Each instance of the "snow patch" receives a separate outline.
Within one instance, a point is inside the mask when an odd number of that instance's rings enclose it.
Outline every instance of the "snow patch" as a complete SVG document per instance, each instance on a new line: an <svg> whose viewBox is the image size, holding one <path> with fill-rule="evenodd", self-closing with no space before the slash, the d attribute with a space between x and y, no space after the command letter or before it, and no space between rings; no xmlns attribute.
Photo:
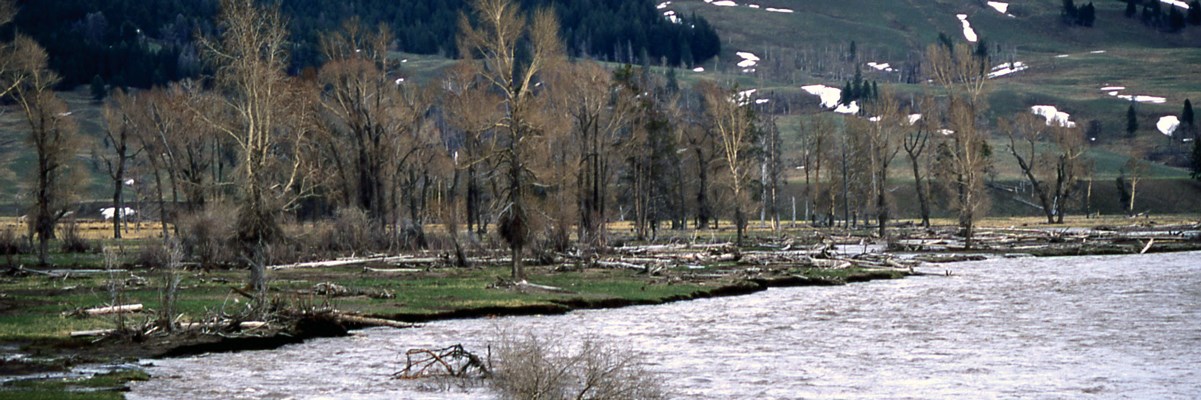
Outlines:
<svg viewBox="0 0 1201 400"><path fill-rule="evenodd" d="M913 125L915 124L922 118L922 114L910 114L909 116L908 114L908 119L909 125Z"/></svg>
<svg viewBox="0 0 1201 400"><path fill-rule="evenodd" d="M963 33L967 41L972 42L977 42L978 38L977 34L971 26L966 14L957 14L956 17L962 22L963 28Z"/></svg>
<svg viewBox="0 0 1201 400"><path fill-rule="evenodd" d="M1117 91L1124 90L1127 88L1123 86L1106 86L1099 89L1101 91L1107 91L1105 92L1113 91Z"/></svg>
<svg viewBox="0 0 1201 400"><path fill-rule="evenodd" d="M1077 126L1075 122L1070 121L1070 114L1064 112L1058 111L1055 106L1043 105L1037 105L1032 107L1031 108L1031 112L1036 115L1043 116L1046 120L1046 125L1051 126L1055 125L1070 128Z"/></svg>
<svg viewBox="0 0 1201 400"><path fill-rule="evenodd" d="M1161 104L1166 103L1166 98L1162 97L1153 96L1145 95L1116 95L1116 97L1123 99L1137 102L1141 102L1157 104Z"/></svg>
<svg viewBox="0 0 1201 400"><path fill-rule="evenodd" d="M786 13L792 13L795 11L791 9L771 8L770 7L765 9L765 10L769 12Z"/></svg>
<svg viewBox="0 0 1201 400"><path fill-rule="evenodd" d="M755 4L750 4L749 7L755 9L759 9L760 7L759 5Z"/></svg>
<svg viewBox="0 0 1201 400"><path fill-rule="evenodd" d="M1186 10L1188 10L1190 7L1188 3L1184 1L1176 0L1161 0L1162 3L1165 3L1173 6L1180 7Z"/></svg>
<svg viewBox="0 0 1201 400"><path fill-rule="evenodd" d="M989 79L1000 77L1028 69L1027 65L1019 61L1020 62L1005 63L992 68L992 71L988 75Z"/></svg>
<svg viewBox="0 0 1201 400"><path fill-rule="evenodd" d="M1067 54L1059 54L1061 55L1056 55L1055 58L1067 58L1070 56Z"/></svg>
<svg viewBox="0 0 1201 400"><path fill-rule="evenodd" d="M1090 54L1103 54L1107 52L1104 50L1094 50L1096 51L1091 51Z"/></svg>
<svg viewBox="0 0 1201 400"><path fill-rule="evenodd" d="M748 69L756 65L760 58L754 54L749 52L736 52L736 55L743 59L736 65L741 68ZM743 72L747 72L745 69Z"/></svg>
<svg viewBox="0 0 1201 400"><path fill-rule="evenodd" d="M756 101L755 99L755 104L764 104L770 102L770 99L757 99Z"/></svg>
<svg viewBox="0 0 1201 400"><path fill-rule="evenodd" d="M860 110L860 108L856 101L852 101L850 104L844 105L840 105L836 108L834 110L835 113L846 114L857 114Z"/></svg>
<svg viewBox="0 0 1201 400"><path fill-rule="evenodd" d="M667 2L663 2L656 5L656 9L664 9L670 5L671 3L671 1L665 1Z"/></svg>
<svg viewBox="0 0 1201 400"><path fill-rule="evenodd" d="M732 7L736 7L738 4L733 1L727 0L724 0L720 1L714 1L709 4L711 4L715 6Z"/></svg>
<svg viewBox="0 0 1201 400"><path fill-rule="evenodd" d="M837 88L829 87L820 84L816 85L803 86L801 89L812 95L819 96L822 107L831 108L837 107L841 96L841 89Z"/></svg>
<svg viewBox="0 0 1201 400"><path fill-rule="evenodd" d="M1180 122L1177 116L1165 116L1160 118L1156 125L1158 130L1165 135L1170 136L1174 133L1179 126Z"/></svg>
<svg viewBox="0 0 1201 400"><path fill-rule="evenodd" d="M867 62L867 66L880 71L891 72L895 70L891 67L889 63L885 63Z"/></svg>
<svg viewBox="0 0 1201 400"><path fill-rule="evenodd" d="M697 67L692 69L693 72L703 72L705 71L704 67Z"/></svg>
<svg viewBox="0 0 1201 400"><path fill-rule="evenodd" d="M105 220L112 220L116 214L117 209L112 207L99 209L101 214ZM122 218L136 214L135 210L131 208L127 207L123 207L120 214Z"/></svg>
<svg viewBox="0 0 1201 400"><path fill-rule="evenodd" d="M1009 5L1008 3L992 1L988 1L987 4L990 7L1003 14L1007 13L1007 10Z"/></svg>

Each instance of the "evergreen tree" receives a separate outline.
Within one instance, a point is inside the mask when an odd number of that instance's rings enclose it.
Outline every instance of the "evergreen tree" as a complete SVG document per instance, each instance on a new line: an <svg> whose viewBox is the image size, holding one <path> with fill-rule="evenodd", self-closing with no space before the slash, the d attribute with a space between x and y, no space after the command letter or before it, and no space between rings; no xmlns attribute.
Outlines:
<svg viewBox="0 0 1201 400"><path fill-rule="evenodd" d="M93 101L99 102L104 99L107 95L107 89L104 81L100 75L95 75L92 80L90 84L90 91Z"/></svg>
<svg viewBox="0 0 1201 400"><path fill-rule="evenodd" d="M1138 129L1137 114L1135 108L1135 103L1132 101L1128 109L1127 114L1127 119L1126 130L1128 138L1134 138Z"/></svg>
<svg viewBox="0 0 1201 400"><path fill-rule="evenodd" d="M1169 13L1167 28L1169 32L1180 32L1185 26L1185 22L1186 22L1184 14L1180 11L1179 7L1171 6Z"/></svg>
<svg viewBox="0 0 1201 400"><path fill-rule="evenodd" d="M1092 2L1090 2L1079 9L1078 14L1078 24L1087 27L1093 27L1095 20L1095 8Z"/></svg>
<svg viewBox="0 0 1201 400"><path fill-rule="evenodd" d="M1187 17L1188 23L1195 26L1201 25L1201 0L1193 0L1189 5Z"/></svg>
<svg viewBox="0 0 1201 400"><path fill-rule="evenodd" d="M1063 0L1063 8L1061 12L1061 15L1065 23L1073 24L1076 23L1077 19L1078 10L1074 4L1073 0Z"/></svg>
<svg viewBox="0 0 1201 400"><path fill-rule="evenodd" d="M1195 124L1194 112L1190 100L1186 98L1180 118L1180 123L1177 131L1177 135L1183 138L1194 137L1198 136Z"/></svg>
<svg viewBox="0 0 1201 400"><path fill-rule="evenodd" d="M1133 18L1137 14L1136 1L1138 0L1126 0L1126 7L1124 15L1128 18Z"/></svg>
<svg viewBox="0 0 1201 400"><path fill-rule="evenodd" d="M839 104L844 105L849 105L854 99L854 89L852 85L851 81L847 81L840 95Z"/></svg>

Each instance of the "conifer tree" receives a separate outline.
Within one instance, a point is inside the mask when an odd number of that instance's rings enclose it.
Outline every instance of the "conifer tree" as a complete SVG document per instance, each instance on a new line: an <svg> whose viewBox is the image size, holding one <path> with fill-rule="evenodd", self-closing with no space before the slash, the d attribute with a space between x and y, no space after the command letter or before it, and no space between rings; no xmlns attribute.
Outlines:
<svg viewBox="0 0 1201 400"><path fill-rule="evenodd" d="M1126 130L1128 138L1134 138L1138 129L1137 115L1134 102L1132 101L1128 109L1127 114L1127 119Z"/></svg>
<svg viewBox="0 0 1201 400"><path fill-rule="evenodd" d="M1133 18L1137 13L1136 2L1138 0L1126 0L1126 8L1124 13L1125 17L1129 18Z"/></svg>

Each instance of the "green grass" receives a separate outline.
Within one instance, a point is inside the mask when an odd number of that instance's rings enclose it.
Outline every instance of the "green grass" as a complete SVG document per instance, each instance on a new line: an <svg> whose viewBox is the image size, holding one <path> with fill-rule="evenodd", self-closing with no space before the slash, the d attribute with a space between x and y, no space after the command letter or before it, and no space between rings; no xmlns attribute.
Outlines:
<svg viewBox="0 0 1201 400"><path fill-rule="evenodd" d="M65 399L112 399L117 400L125 398L121 389L130 381L144 381L150 378L148 374L139 370L131 370L108 373L83 379L64 379L30 380L11 382L0 388L0 400Z"/></svg>

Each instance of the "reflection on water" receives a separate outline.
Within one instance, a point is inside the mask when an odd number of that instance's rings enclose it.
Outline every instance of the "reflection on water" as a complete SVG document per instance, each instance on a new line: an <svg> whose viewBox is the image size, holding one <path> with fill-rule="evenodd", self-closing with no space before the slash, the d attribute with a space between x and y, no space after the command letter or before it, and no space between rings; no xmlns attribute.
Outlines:
<svg viewBox="0 0 1201 400"><path fill-rule="evenodd" d="M349 338L322 339L277 350L156 361L152 381L136 384L129 398L402 398L461 399L489 397L487 390L476 387L434 391L441 383L395 381L388 376L402 367L405 349L460 344L481 350L500 331L529 331L573 342L592 337L629 346L645 355L648 369L657 372L675 397L692 399L897 398L1055 398L1074 397L1193 398L1201 389L1201 252L1135 256L1005 259L937 266L931 272L954 271L952 277L917 277L836 287L774 289L754 295L620 309L584 311L561 316L435 322L410 330L371 329Z"/></svg>

